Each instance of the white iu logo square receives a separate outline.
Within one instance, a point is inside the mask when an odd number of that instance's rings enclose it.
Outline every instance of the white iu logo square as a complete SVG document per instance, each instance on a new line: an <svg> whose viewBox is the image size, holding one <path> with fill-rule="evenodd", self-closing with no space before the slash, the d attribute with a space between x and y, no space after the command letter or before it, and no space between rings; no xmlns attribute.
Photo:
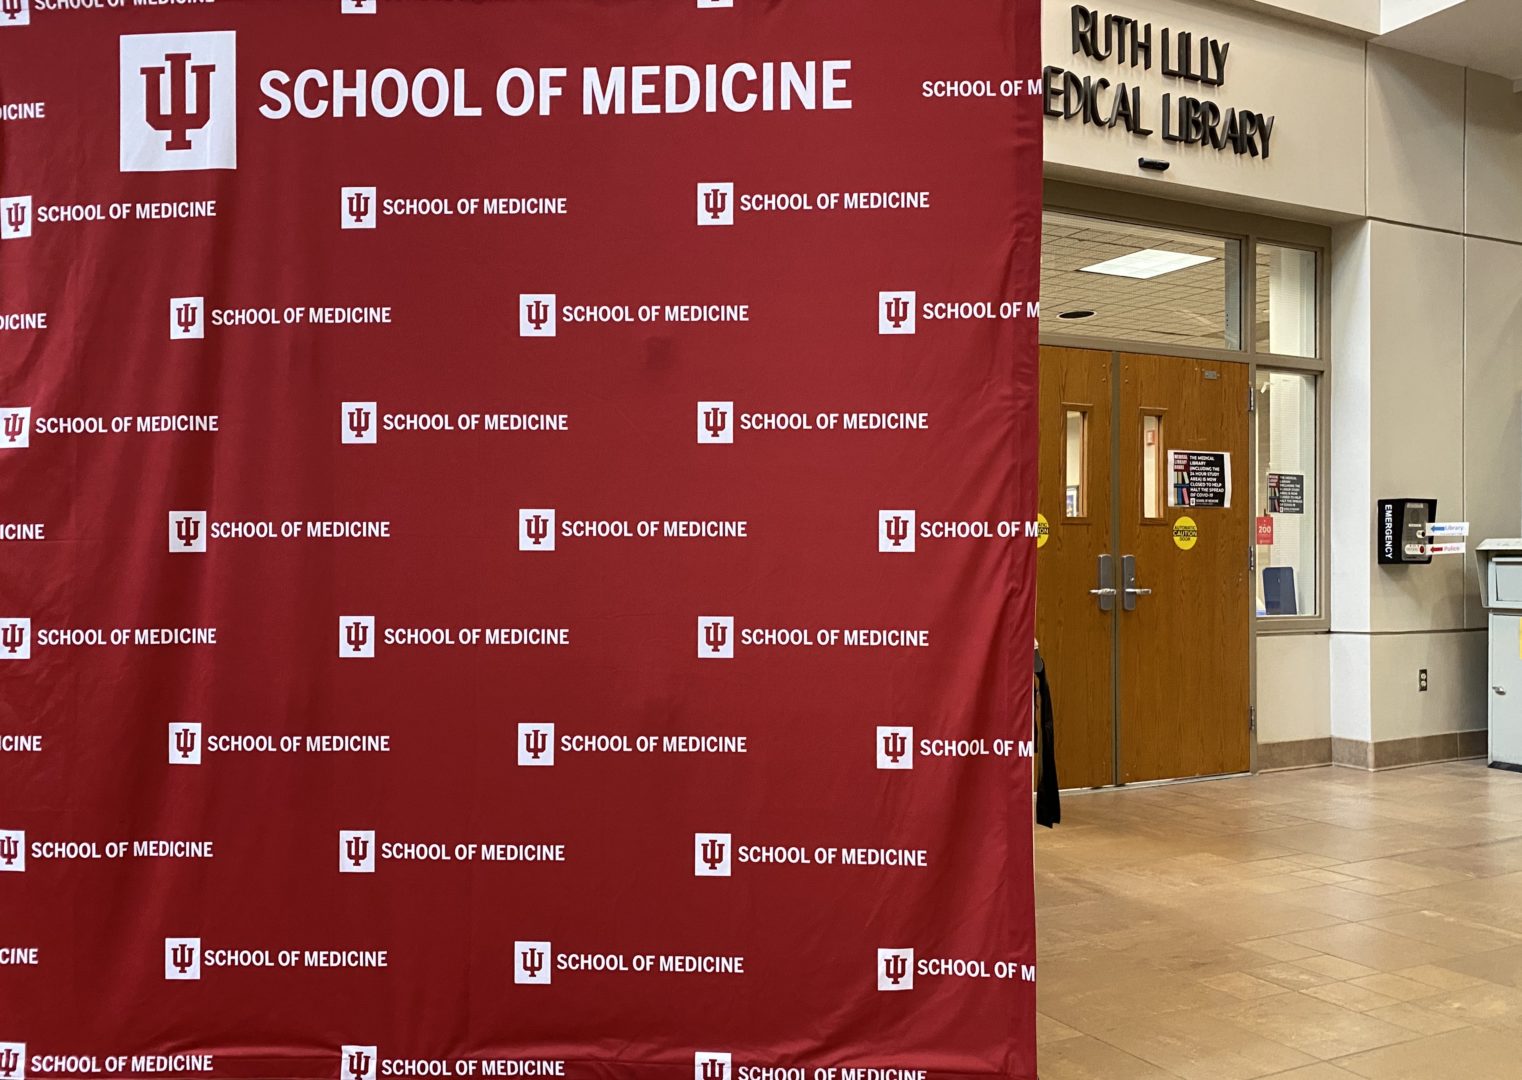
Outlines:
<svg viewBox="0 0 1522 1080"><path fill-rule="evenodd" d="M376 228L377 188L372 187L341 187L341 229L372 229Z"/></svg>
<svg viewBox="0 0 1522 1080"><path fill-rule="evenodd" d="M168 760L171 765L200 765L202 761L202 725L198 723L172 723L168 725L169 735L169 747Z"/></svg>
<svg viewBox="0 0 1522 1080"><path fill-rule="evenodd" d="M0 197L0 240L7 240L29 238L32 234L32 196Z"/></svg>
<svg viewBox="0 0 1522 1080"><path fill-rule="evenodd" d="M725 226L734 224L734 184L730 182L701 183L697 184L697 223L701 226Z"/></svg>
<svg viewBox="0 0 1522 1080"><path fill-rule="evenodd" d="M180 171L237 168L236 35L233 31L131 35L120 37L120 170L124 172Z"/></svg>

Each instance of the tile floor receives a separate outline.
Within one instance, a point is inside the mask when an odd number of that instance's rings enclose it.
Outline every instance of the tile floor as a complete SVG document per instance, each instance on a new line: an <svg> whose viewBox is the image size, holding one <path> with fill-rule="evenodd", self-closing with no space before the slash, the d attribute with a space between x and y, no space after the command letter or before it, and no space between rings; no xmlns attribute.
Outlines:
<svg viewBox="0 0 1522 1080"><path fill-rule="evenodd" d="M1464 761L1381 773L1329 768L1192 784L1064 796L1064 825L1036 837L1041 1080L1447 1080L1522 1079L1522 776Z"/></svg>

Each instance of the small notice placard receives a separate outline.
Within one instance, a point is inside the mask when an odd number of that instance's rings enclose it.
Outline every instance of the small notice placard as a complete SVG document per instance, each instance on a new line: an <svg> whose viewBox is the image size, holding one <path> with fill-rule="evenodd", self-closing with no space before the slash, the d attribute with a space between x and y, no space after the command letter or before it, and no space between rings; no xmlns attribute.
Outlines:
<svg viewBox="0 0 1522 1080"><path fill-rule="evenodd" d="M1169 450L1168 458L1172 481L1169 488L1169 507L1229 508L1231 504L1231 483L1230 452Z"/></svg>
<svg viewBox="0 0 1522 1080"><path fill-rule="evenodd" d="M1304 484L1304 474L1271 473L1267 477L1269 512L1283 514L1305 514Z"/></svg>

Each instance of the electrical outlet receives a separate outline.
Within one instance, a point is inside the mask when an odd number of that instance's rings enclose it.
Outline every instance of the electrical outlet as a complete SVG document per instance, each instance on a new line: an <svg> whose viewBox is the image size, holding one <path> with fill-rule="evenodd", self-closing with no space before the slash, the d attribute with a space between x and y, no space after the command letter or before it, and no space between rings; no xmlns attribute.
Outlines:
<svg viewBox="0 0 1522 1080"><path fill-rule="evenodd" d="M1428 692L1428 670L1424 668L1419 670L1419 692Z"/></svg>

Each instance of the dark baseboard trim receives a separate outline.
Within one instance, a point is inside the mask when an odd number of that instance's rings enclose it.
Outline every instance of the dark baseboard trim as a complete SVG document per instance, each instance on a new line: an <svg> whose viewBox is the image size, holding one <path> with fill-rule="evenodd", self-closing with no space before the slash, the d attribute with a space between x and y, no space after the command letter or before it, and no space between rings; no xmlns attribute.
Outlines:
<svg viewBox="0 0 1522 1080"><path fill-rule="evenodd" d="M1486 756L1489 732L1481 730L1439 734L1372 743L1335 737L1331 739L1331 760L1333 764L1373 771ZM1259 761L1263 760L1263 746L1259 747Z"/></svg>
<svg viewBox="0 0 1522 1080"><path fill-rule="evenodd" d="M1270 772L1330 765L1333 761L1331 737L1324 738L1259 744L1257 751L1257 768L1259 772Z"/></svg>

